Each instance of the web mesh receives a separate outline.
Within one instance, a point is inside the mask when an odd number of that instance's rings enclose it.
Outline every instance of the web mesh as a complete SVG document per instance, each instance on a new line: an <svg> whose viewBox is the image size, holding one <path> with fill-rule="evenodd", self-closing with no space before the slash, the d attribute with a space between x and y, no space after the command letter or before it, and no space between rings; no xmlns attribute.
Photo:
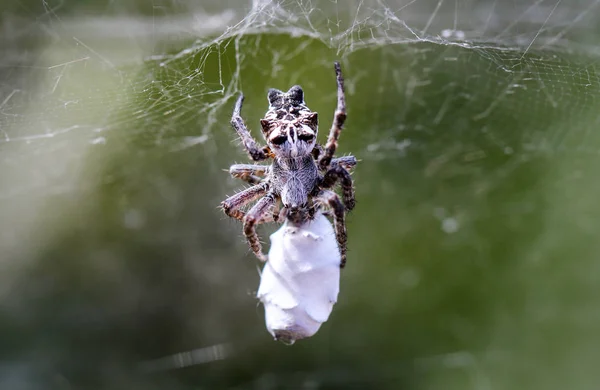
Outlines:
<svg viewBox="0 0 600 390"><path fill-rule="evenodd" d="M389 57L396 52L412 61L409 66L422 67L420 78L407 86L405 107L412 105L411 93L430 77L428 73L440 62L455 61L465 63L478 56L478 73L469 77L484 80L480 94L462 97L466 102L488 96L476 120L487 118L498 103L510 104L510 96L524 90L534 101L521 109L557 108L576 117L578 112L589 108L597 91L596 61L593 40L597 2L566 3L537 1L514 3L463 1L420 1L397 2L362 1L339 4L335 2L253 1L245 12L214 5L209 12L184 3L153 4L150 15L135 20L128 16L110 17L122 9L109 7L97 16L82 19L64 12L71 9L61 2L53 7L47 2L33 5L30 15L39 20L22 28L7 24L4 37L6 52L3 61L2 116L0 124L5 152L16 149L7 144L23 142L35 149L50 140L85 134L93 146L106 142L104 131L122 127L124 122L142 119L147 124L159 123L163 131L152 134L155 142L181 142L192 145L208 140L220 109L242 91L243 69L252 68L251 62L264 55L271 59L271 67L258 70L263 78L297 81L309 65L303 64L291 71L280 64L309 55L306 50L318 45L321 53L332 50L339 59L359 57L381 46ZM170 139L168 123L184 116L191 122L202 122L201 134L182 139ZM298 45L268 45L265 53L261 40L278 40L278 34L297 38ZM51 47L33 54L23 54L20 40L24 35L34 48ZM353 84L368 76L366 71L354 70ZM449 91L464 79L449 81ZM191 42L187 47L177 50L183 40ZM574 50L582 55L579 59L570 55ZM379 66L383 72L388 64L383 61ZM94 84L91 75L103 82ZM42 4L45 10L33 11ZM320 65L328 61L315 59ZM515 117L521 114L516 106Z"/></svg>

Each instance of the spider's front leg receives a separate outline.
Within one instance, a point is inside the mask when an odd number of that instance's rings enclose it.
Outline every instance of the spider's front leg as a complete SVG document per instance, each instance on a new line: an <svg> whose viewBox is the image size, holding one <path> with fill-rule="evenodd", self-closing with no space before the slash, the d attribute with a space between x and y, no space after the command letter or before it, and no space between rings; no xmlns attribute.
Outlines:
<svg viewBox="0 0 600 390"><path fill-rule="evenodd" d="M235 164L230 167L229 172L232 177L240 179L245 181L251 184L257 184L262 182L264 176L268 174L269 166L264 165L242 164Z"/></svg>
<svg viewBox="0 0 600 390"><path fill-rule="evenodd" d="M315 198L323 204L327 204L333 211L334 226L336 235L336 239L339 247L341 259L340 268L344 267L346 263L346 255L347 249L346 245L347 241L347 237L345 221L345 210L344 206L335 192L327 190L321 190Z"/></svg>
<svg viewBox="0 0 600 390"><path fill-rule="evenodd" d="M241 94L236 102L231 120L231 124L236 131L249 155L255 161L260 161L269 158L268 147L260 147L256 141L252 137L241 116L241 110L244 98L243 94Z"/></svg>
<svg viewBox="0 0 600 390"><path fill-rule="evenodd" d="M355 206L355 197L352 178L349 172L341 166L337 164L332 164L331 168L326 172L320 184L321 187L327 189L332 188L338 181L341 183L343 200L345 205L348 210L352 210Z"/></svg>
<svg viewBox="0 0 600 390"><path fill-rule="evenodd" d="M337 107L334 116L333 122L327 142L325 146L324 154L319 158L319 166L321 170L326 170L329 166L337 148L337 143L344 123L346 119L346 109L345 100L344 81L342 75L340 64L335 61L334 66L336 74L337 84Z"/></svg>
<svg viewBox="0 0 600 390"><path fill-rule="evenodd" d="M266 214L274 205L276 197L274 193L268 193L255 204L248 212L243 219L243 227L245 236L250 247L258 259L264 262L267 261L267 256L262 253L262 246L256 231L256 225L260 223L266 216Z"/></svg>

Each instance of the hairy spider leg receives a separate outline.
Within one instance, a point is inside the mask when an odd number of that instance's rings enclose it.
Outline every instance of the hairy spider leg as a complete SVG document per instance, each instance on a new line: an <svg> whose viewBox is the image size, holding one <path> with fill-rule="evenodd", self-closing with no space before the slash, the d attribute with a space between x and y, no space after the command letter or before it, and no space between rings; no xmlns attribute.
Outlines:
<svg viewBox="0 0 600 390"><path fill-rule="evenodd" d="M272 193L269 193L261 198L247 213L243 220L243 228L248 244L258 259L264 262L267 261L267 256L262 253L262 246L256 231L256 225L260 223L261 220L274 204L276 196Z"/></svg>
<svg viewBox="0 0 600 390"><path fill-rule="evenodd" d="M341 165L345 170L351 171L357 164L357 158L351 155L347 156L343 156L331 159L331 165ZM312 152L313 157L317 162L324 151L323 147L321 145L317 144Z"/></svg>
<svg viewBox="0 0 600 390"><path fill-rule="evenodd" d="M346 263L347 241L347 235L345 221L345 208L338 196L335 192L328 190L323 190L318 193L316 197L321 203L329 206L333 211L334 228L337 242L339 247L341 259L340 268L344 268Z"/></svg>
<svg viewBox="0 0 600 390"><path fill-rule="evenodd" d="M245 212L238 209L257 199L264 195L266 193L266 189L261 189L260 187L266 186L266 183L260 185L251 187L237 194L232 196L221 203L221 206L228 216L238 220L243 221L246 214ZM273 215L265 215L259 220L259 224L274 222L278 222L279 218L278 211L274 210Z"/></svg>
<svg viewBox="0 0 600 390"><path fill-rule="evenodd" d="M277 197L275 200L272 211L272 216L271 214L272 221L277 222L281 220L285 219L284 209L282 208L281 207L281 202L280 198Z"/></svg>
<svg viewBox="0 0 600 390"><path fill-rule="evenodd" d="M337 84L337 107L335 112L333 121L325 148L324 154L320 157L319 166L321 170L326 170L330 164L337 147L337 143L346 118L346 107L345 102L344 81L342 75L340 64L335 61L334 66L336 74Z"/></svg>
<svg viewBox="0 0 600 390"><path fill-rule="evenodd" d="M316 143L315 146L311 152L312 155L314 160L318 160L320 156L323 152L323 148L320 144Z"/></svg>
<svg viewBox="0 0 600 390"><path fill-rule="evenodd" d="M333 163L331 167L324 175L321 183L321 187L327 189L332 188L338 181L341 183L343 202L348 210L352 210L355 206L355 197L352 178L349 172L341 166Z"/></svg>
<svg viewBox="0 0 600 390"><path fill-rule="evenodd" d="M260 147L258 143L254 139L247 128L241 115L241 110L244 98L243 94L241 94L235 104L231 122L231 126L235 129L251 159L255 161L260 161L269 158L268 147Z"/></svg>
<svg viewBox="0 0 600 390"><path fill-rule="evenodd" d="M247 182L251 184L257 184L262 182L264 177L268 172L269 166L265 165L249 164L235 164L230 167L229 172L232 177L240 179Z"/></svg>
<svg viewBox="0 0 600 390"><path fill-rule="evenodd" d="M339 165L348 171L350 171L355 168L357 164L357 158L351 155L347 155L349 156L344 156L336 158L331 159L331 165Z"/></svg>
<svg viewBox="0 0 600 390"><path fill-rule="evenodd" d="M240 220L243 220L245 213L238 209L261 197L267 192L268 187L268 183L262 183L246 189L228 198L221 202L221 206L227 216Z"/></svg>

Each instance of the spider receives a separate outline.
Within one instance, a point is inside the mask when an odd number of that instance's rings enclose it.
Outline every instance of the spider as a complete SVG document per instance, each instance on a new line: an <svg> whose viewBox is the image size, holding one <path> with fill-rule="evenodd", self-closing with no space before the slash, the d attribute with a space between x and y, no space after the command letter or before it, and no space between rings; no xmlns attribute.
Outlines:
<svg viewBox="0 0 600 390"><path fill-rule="evenodd" d="M273 158L271 165L249 164L235 164L230 167L230 175L254 185L222 201L221 206L227 216L242 221L244 234L253 253L262 261L267 261L267 257L262 253L262 247L256 231L257 224L281 221L284 217L292 224L299 226L314 218L315 212L324 206L332 209L336 238L341 255L340 269L346 264L346 238L345 213L355 207L353 183L349 171L357 164L354 156L334 157L340 134L346 118L344 83L339 62L334 62L337 84L337 106L327 142L324 147L317 143L318 115L305 105L303 89L297 85L284 92L273 88L268 91L269 108L261 122L262 133L267 145L262 147L253 139L241 116L241 111L244 97L241 93L235 104L231 122L251 159L256 162ZM341 184L343 204L336 192L331 190L337 183ZM247 213L240 209L253 201L257 201Z"/></svg>

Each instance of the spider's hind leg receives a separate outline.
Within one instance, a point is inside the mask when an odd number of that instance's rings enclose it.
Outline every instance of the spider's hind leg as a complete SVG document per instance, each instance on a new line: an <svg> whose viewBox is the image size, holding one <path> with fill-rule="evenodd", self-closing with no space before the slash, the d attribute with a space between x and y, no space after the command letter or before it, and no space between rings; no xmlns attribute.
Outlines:
<svg viewBox="0 0 600 390"><path fill-rule="evenodd" d="M316 198L318 200L322 203L328 205L333 211L334 226L337 242L339 247L341 259L340 268L344 267L346 263L347 241L347 235L345 221L345 210L344 206L335 192L327 190L321 190Z"/></svg>
<svg viewBox="0 0 600 390"><path fill-rule="evenodd" d="M276 198L273 193L268 193L253 206L243 218L243 229L248 243L253 252L260 261L267 261L267 256L262 253L262 246L256 231L256 227L265 217L267 212L273 207Z"/></svg>
<svg viewBox="0 0 600 390"><path fill-rule="evenodd" d="M221 203L221 207L225 213L230 217L240 220L244 219L245 213L239 209L242 207L259 198L265 194L268 188L268 184L264 183L263 184L259 184L246 189L226 199Z"/></svg>

